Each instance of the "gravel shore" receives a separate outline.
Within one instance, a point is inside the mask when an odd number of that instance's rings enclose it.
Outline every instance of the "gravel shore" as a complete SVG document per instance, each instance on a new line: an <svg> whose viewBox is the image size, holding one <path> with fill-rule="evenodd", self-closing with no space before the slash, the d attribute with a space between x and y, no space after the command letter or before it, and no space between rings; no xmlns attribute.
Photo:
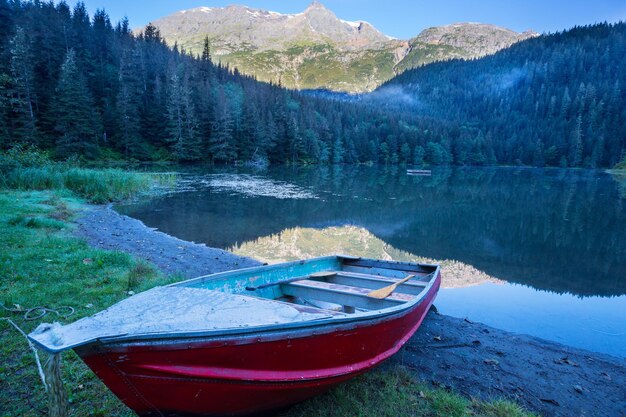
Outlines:
<svg viewBox="0 0 626 417"><path fill-rule="evenodd" d="M513 399L528 409L546 416L590 416L626 417L626 360L610 356L574 348L530 336L510 333L466 320L440 315L432 310L414 337L386 364L401 364L414 372L417 378L437 386L451 389L465 395L482 399L503 398ZM140 221L117 213L109 206L90 206L77 216L75 233L95 247L126 252L152 263L165 272L188 278L228 270L261 265L258 261L200 244L184 241L147 227Z"/></svg>

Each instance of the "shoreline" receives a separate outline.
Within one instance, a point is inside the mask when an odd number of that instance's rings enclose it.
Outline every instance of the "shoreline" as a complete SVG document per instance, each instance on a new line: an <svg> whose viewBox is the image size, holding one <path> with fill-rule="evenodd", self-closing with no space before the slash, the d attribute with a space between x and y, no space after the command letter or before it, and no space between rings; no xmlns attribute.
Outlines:
<svg viewBox="0 0 626 417"><path fill-rule="evenodd" d="M626 416L626 401L622 390L626 383L626 360L620 358L576 348L526 335L511 333L467 320L441 315L432 310L417 332L402 349L382 366L401 365L408 369L415 377L436 387L450 389L466 396L487 400L498 398L513 400L529 410L547 416ZM166 273L188 278L229 270L262 265L259 261L201 244L185 241L148 227L139 220L118 213L110 206L87 205L73 220L77 226L73 233L97 248L122 251L150 262Z"/></svg>

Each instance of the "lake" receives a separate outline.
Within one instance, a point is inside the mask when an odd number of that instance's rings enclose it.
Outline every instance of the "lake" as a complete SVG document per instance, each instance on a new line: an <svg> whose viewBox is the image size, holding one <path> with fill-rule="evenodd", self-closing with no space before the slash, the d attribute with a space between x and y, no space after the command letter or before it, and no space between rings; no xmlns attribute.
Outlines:
<svg viewBox="0 0 626 417"><path fill-rule="evenodd" d="M440 260L453 260L470 265L493 278L476 286L474 282L442 290L435 304L442 313L477 321L506 330L534 335L574 346L626 357L626 193L612 176L603 171L523 168L434 168L431 176L409 176L403 168L351 166L324 167L273 167L266 170L183 167L177 187L161 197L116 207L120 211L174 236L270 261L279 261L339 252L364 256L410 259L416 256Z"/></svg>

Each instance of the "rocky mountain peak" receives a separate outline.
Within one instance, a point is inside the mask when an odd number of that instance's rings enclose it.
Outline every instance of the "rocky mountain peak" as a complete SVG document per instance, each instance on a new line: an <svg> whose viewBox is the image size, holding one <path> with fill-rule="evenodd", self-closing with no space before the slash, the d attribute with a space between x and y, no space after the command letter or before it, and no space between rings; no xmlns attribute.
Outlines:
<svg viewBox="0 0 626 417"><path fill-rule="evenodd" d="M411 40L394 39L384 34L367 22L342 20L320 2L314 0L302 13L286 14L238 5L223 7L199 7L175 13L152 22L171 46L175 43L196 54L202 51L204 37L208 36L212 55L214 59L238 68L241 72L253 75L263 81L282 81L283 85L295 88L323 88L352 92L372 90L396 73L431 62L455 58L473 58L493 53L518 41L536 35L531 30L522 34L492 25L473 23L460 23L427 29Z"/></svg>
<svg viewBox="0 0 626 417"><path fill-rule="evenodd" d="M306 12L304 13L309 12L316 10L325 10L330 12L330 10L325 7L321 2L317 0L313 0L310 4L305 11Z"/></svg>

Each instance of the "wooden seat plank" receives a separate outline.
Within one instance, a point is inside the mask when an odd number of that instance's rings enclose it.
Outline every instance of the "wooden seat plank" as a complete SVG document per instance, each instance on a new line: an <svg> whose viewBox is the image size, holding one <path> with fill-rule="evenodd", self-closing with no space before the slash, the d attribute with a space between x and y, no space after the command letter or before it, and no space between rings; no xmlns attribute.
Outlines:
<svg viewBox="0 0 626 417"><path fill-rule="evenodd" d="M332 283L353 287L360 287L367 290L367 292L385 287L398 281L398 279L388 277L374 276L344 272L338 272L337 275L326 278L325 281ZM428 284L427 282L410 280L410 281L400 285L394 294L402 293L416 296L421 293Z"/></svg>
<svg viewBox="0 0 626 417"><path fill-rule="evenodd" d="M297 296L305 299L312 299L370 310L377 310L394 306L414 299L414 296L407 294L395 293L384 299L378 299L367 296L371 289L365 288L355 287L326 282L310 280L301 280L281 285L281 289L285 295Z"/></svg>

